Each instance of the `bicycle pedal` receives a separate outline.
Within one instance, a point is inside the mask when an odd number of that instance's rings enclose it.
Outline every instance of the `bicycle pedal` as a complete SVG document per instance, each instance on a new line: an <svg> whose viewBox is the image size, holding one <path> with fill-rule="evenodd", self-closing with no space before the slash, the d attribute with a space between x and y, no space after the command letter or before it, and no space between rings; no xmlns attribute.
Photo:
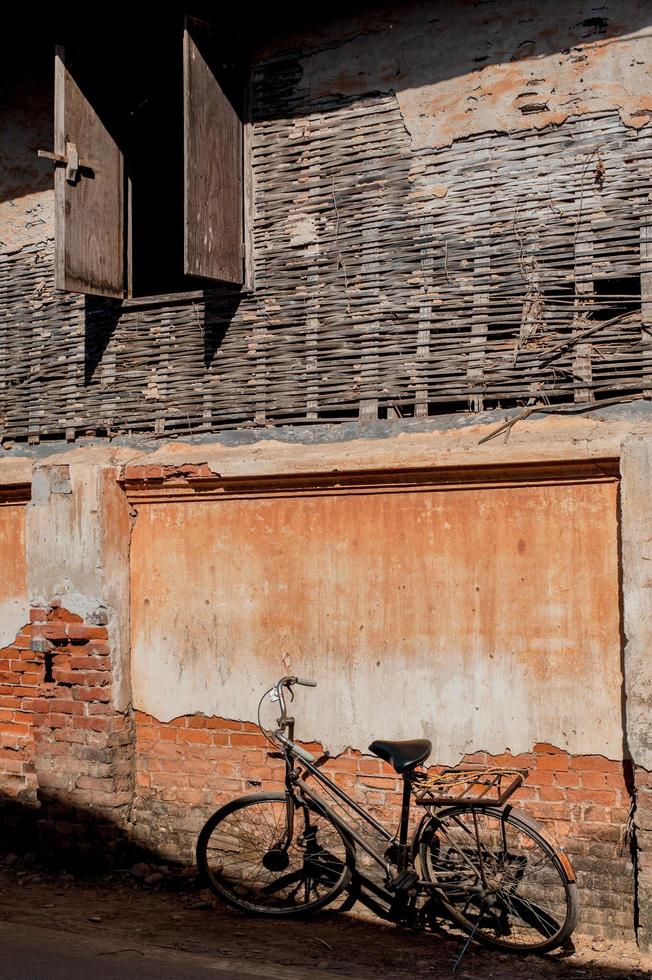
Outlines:
<svg viewBox="0 0 652 980"><path fill-rule="evenodd" d="M393 891L398 892L405 892L412 888L418 881L418 876L412 869L406 869L395 877L392 881L390 886Z"/></svg>

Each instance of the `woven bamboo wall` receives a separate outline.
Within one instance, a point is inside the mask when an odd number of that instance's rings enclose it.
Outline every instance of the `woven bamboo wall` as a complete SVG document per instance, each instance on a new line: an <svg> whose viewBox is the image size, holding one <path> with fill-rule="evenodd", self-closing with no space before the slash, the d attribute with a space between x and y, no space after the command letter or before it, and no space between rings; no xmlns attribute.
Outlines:
<svg viewBox="0 0 652 980"><path fill-rule="evenodd" d="M255 90L254 162L256 179L255 292L241 297L217 290L198 298L124 308L113 302L54 293L52 242L0 258L0 434L6 438L42 438L98 431L179 434L231 427L408 416L541 403L585 402L652 389L652 242L651 201L652 131L625 128L616 113L580 117L553 128L467 138L440 150L414 151L393 95L315 103L300 91L292 62L273 63L258 71Z"/></svg>

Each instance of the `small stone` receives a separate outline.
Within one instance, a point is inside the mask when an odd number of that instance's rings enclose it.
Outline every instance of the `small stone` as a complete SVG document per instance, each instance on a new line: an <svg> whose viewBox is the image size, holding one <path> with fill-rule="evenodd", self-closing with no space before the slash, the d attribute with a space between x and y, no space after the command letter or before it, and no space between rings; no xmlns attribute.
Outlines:
<svg viewBox="0 0 652 980"><path fill-rule="evenodd" d="M144 883L148 885L154 885L164 880L164 875L159 872L155 872L151 874L144 878Z"/></svg>
<svg viewBox="0 0 652 980"><path fill-rule="evenodd" d="M137 863L132 867L131 872L132 876L136 878L141 880L146 878L152 873L152 869L150 865L145 863Z"/></svg>
<svg viewBox="0 0 652 980"><path fill-rule="evenodd" d="M204 910L213 908L212 902L208 901L198 901L190 905L190 910Z"/></svg>
<svg viewBox="0 0 652 980"><path fill-rule="evenodd" d="M97 915L93 915L88 917L88 921L96 923L100 923L103 919L99 916Z"/></svg>
<svg viewBox="0 0 652 980"><path fill-rule="evenodd" d="M19 860L19 856L14 853L9 853L5 859L5 865L10 866L15 865Z"/></svg>
<svg viewBox="0 0 652 980"><path fill-rule="evenodd" d="M53 909L57 906L53 903L50 903L43 906L46 909Z"/></svg>

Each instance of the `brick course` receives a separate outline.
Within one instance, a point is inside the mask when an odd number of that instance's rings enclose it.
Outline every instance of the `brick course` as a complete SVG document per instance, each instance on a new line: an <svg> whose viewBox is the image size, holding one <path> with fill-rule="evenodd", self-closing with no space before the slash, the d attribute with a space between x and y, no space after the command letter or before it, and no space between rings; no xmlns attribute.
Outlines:
<svg viewBox="0 0 652 980"><path fill-rule="evenodd" d="M30 623L25 625L11 645L0 652L0 786L5 798L23 806L23 813L14 808L13 835L31 837L31 844L52 845L55 852L70 847L97 860L110 859L128 819L133 796L133 738L131 714L116 712L111 705L113 674L106 627L83 623L80 617L53 603L48 609L31 609ZM24 819L29 812L33 820ZM34 824L38 835L34 841Z"/></svg>
<svg viewBox="0 0 652 980"><path fill-rule="evenodd" d="M11 645L0 651L0 786L4 799L34 813L40 843L98 858L115 858L117 848L132 842L171 859L192 860L197 833L208 814L235 796L283 786L283 762L269 757L269 746L254 723L197 715L185 716L163 723L142 712L116 711L112 705L113 677L111 650L106 627L86 623L55 603L51 607L31 610L30 619ZM542 742L529 753L493 755L481 751L467 756L465 761L529 768L531 774L514 799L515 805L540 822L566 846L577 872L583 909L582 930L611 937L630 933L634 925L634 868L629 835L632 794L636 787L637 868L639 900L652 899L652 866L643 857L652 833L652 776L625 763L596 756L574 756ZM327 764L327 772L390 827L399 823L400 778L381 760L348 750ZM320 754L321 745L308 746Z"/></svg>
<svg viewBox="0 0 652 980"><path fill-rule="evenodd" d="M631 935L633 927L634 881L628 830L631 796L631 776L626 764L596 756L575 756L543 743L522 755L477 753L467 756L465 761L528 768L531 775L513 799L514 805L542 823L566 848L576 869L582 906L582 930L598 936ZM192 860L197 833L209 814L235 796L282 787L283 762L268 757L269 746L253 723L190 715L163 724L145 713L136 712L136 792L132 817L135 836L144 845L158 848L168 857ZM328 762L325 771L369 808L370 812L392 827L398 824L401 780L383 761L349 750ZM319 754L321 745L307 746Z"/></svg>

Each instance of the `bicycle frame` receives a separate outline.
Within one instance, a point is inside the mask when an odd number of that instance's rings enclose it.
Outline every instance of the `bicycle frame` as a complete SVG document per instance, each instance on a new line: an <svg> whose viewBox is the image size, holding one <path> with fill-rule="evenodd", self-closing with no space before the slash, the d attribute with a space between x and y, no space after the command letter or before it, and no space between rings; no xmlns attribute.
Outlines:
<svg viewBox="0 0 652 980"><path fill-rule="evenodd" d="M319 769L320 762L294 742L295 719L287 714L282 688L288 679L313 686L313 682L284 678L274 687L283 712L278 720L279 728L274 734L286 764L285 784L287 819L284 840L278 842L278 846L285 846L292 839L295 803L305 804L305 800L297 794L297 790L330 820L358 844L384 871L386 884L391 891L382 889L370 879L358 872L365 885L388 902L393 903L401 892L405 895L414 886L434 892L445 892L458 886L453 882L449 883L440 879L436 882L424 879L416 873L408 839L413 774L409 772L403 776L402 806L398 835L392 834L347 793ZM392 860L379 853L316 792L306 782L306 773L322 784L371 827L390 845L396 845L396 859ZM454 808L452 804L426 810L416 829L414 839L418 838L424 824L438 814ZM474 815L475 842L480 859L482 881L485 885L477 823ZM475 868L458 846L453 845L461 858L475 873ZM397 874L392 876L392 867L397 868Z"/></svg>

